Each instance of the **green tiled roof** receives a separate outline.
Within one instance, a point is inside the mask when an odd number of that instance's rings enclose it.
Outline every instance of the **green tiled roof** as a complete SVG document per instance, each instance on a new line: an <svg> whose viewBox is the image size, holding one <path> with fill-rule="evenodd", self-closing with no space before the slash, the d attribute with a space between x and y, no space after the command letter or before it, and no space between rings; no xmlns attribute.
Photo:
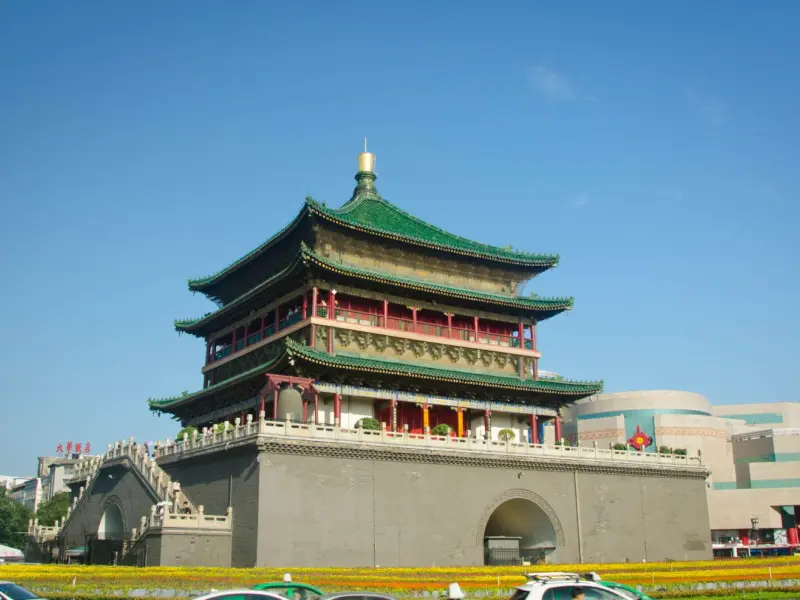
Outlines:
<svg viewBox="0 0 800 600"><path fill-rule="evenodd" d="M408 376L447 382L478 385L569 396L573 398L583 397L602 392L604 382L578 382L574 381L541 379L536 381L530 380L521 380L516 377L497 376L452 369L444 369L411 363L364 358L340 353L333 355L314 350L286 337L285 342L288 355L330 367L344 369L373 372L394 375Z"/></svg>
<svg viewBox="0 0 800 600"><path fill-rule="evenodd" d="M436 249L450 251L465 255L492 259L512 264L544 268L549 268L557 265L559 257L554 255L533 254L479 243L448 232L409 214L374 193L367 193L358 195L339 209L332 209L307 198L308 206L312 212L342 225L375 234Z"/></svg>
<svg viewBox="0 0 800 600"><path fill-rule="evenodd" d="M246 380L251 377L265 373L282 362L287 356L333 368L405 376L454 383L528 391L563 396L576 399L602 392L603 382L590 382L548 379L530 380L521 380L516 377L490 375L454 369L445 369L405 362L363 358L340 353L333 355L314 350L286 336L275 344L283 344L283 349L271 360L223 381L188 395L147 400L152 411L168 411L176 407L202 398Z"/></svg>
<svg viewBox="0 0 800 600"><path fill-rule="evenodd" d="M231 310L282 278L292 273L302 259L303 264L313 263L324 270L360 279L374 281L387 285L393 285L429 293L508 307L528 309L541 321L573 307L574 297L551 298L529 297L495 294L440 284L430 283L423 280L395 276L375 271L348 266L315 253L303 243L300 250L299 259L272 277L220 309L201 318L176 320L174 324L177 330L188 332L202 323L206 323Z"/></svg>
<svg viewBox="0 0 800 600"><path fill-rule="evenodd" d="M216 273L208 276L189 280L189 288L194 291L200 291L204 288L219 281L231 272L267 250L300 224L307 215L312 214L346 227L420 246L475 257L493 260L519 266L544 270L557 266L559 259L558 255L528 253L479 243L448 232L405 212L374 193L360 193L338 209L329 208L307 196L303 208L291 222L261 245Z"/></svg>
<svg viewBox="0 0 800 600"><path fill-rule="evenodd" d="M167 409L199 399L212 394L217 391L227 388L246 380L252 376L265 373L279 363L285 356L285 352L279 354L273 359L227 379L190 394L163 398L154 398L148 399L148 404L151 410L158 411Z"/></svg>
<svg viewBox="0 0 800 600"><path fill-rule="evenodd" d="M208 276L188 280L189 289L193 291L198 291L204 287L213 283L220 279L224 276L263 252L292 230L299 225L308 212L305 206L292 221L266 241L245 255L218 272Z"/></svg>
<svg viewBox="0 0 800 600"><path fill-rule="evenodd" d="M343 274L388 284L394 284L423 291L466 299L521 308L528 308L534 311L551 311L560 312L572 309L574 302L574 297L549 298L529 297L495 294L441 284L432 283L422 280L391 275L381 272L349 266L321 256L304 247L305 258L325 268Z"/></svg>

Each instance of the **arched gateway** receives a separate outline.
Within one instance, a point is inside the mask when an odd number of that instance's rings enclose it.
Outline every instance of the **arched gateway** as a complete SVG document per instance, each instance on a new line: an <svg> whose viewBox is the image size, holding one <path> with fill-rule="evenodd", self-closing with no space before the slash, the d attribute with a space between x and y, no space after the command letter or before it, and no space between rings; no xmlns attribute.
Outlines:
<svg viewBox="0 0 800 600"><path fill-rule="evenodd" d="M536 562L544 559L559 546L564 546L564 537L560 523L553 509L539 495L525 489L515 489L507 491L495 498L483 514L478 532L481 537L477 542L484 547L484 564L519 564L523 561Z"/></svg>
<svg viewBox="0 0 800 600"><path fill-rule="evenodd" d="M97 534L97 538L101 540L123 540L125 532L124 520L120 506L114 502L109 502L106 505L99 524Z"/></svg>

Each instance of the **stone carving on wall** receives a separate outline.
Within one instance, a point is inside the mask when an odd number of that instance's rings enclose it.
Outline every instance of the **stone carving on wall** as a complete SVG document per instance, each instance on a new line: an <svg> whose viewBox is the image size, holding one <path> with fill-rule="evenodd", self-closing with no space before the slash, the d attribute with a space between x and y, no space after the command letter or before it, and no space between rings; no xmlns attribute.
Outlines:
<svg viewBox="0 0 800 600"><path fill-rule="evenodd" d="M491 366L493 358L493 353L485 351L481 351L481 360L484 365L484 366L489 367Z"/></svg>
<svg viewBox="0 0 800 600"><path fill-rule="evenodd" d="M409 347L409 340L404 338L400 338L392 337L390 340L390 344L394 350L399 356L405 354Z"/></svg>
<svg viewBox="0 0 800 600"><path fill-rule="evenodd" d="M335 329L335 340L338 345L345 348L351 345L353 341L354 334L351 330L345 329Z"/></svg>
<svg viewBox="0 0 800 600"><path fill-rule="evenodd" d="M455 346L450 346L445 351L447 355L451 362L457 362L460 358L462 354L462 348Z"/></svg>
<svg viewBox="0 0 800 600"><path fill-rule="evenodd" d="M328 336L328 326L316 326L316 338L324 344L327 344Z"/></svg>
<svg viewBox="0 0 800 600"><path fill-rule="evenodd" d="M479 357L479 350L472 348L465 348L463 351L463 355L467 361L470 365L474 365L478 361Z"/></svg>
<svg viewBox="0 0 800 600"><path fill-rule="evenodd" d="M417 357L422 357L425 353L427 344L422 341L412 341L410 344L413 354Z"/></svg>
<svg viewBox="0 0 800 600"><path fill-rule="evenodd" d="M377 351L381 352L385 351L388 345L388 339L386 335L372 335L372 341L373 345Z"/></svg>
<svg viewBox="0 0 800 600"><path fill-rule="evenodd" d="M495 360L497 364L500 368L505 368L508 364L510 358L508 354L502 353L495 353Z"/></svg>
<svg viewBox="0 0 800 600"><path fill-rule="evenodd" d="M439 360L443 356L445 349L445 345L439 344L431 343L433 344L429 344L430 354L434 359Z"/></svg>
<svg viewBox="0 0 800 600"><path fill-rule="evenodd" d="M365 332L355 332L354 336L356 343L362 350L366 349L369 345L370 341L370 335Z"/></svg>

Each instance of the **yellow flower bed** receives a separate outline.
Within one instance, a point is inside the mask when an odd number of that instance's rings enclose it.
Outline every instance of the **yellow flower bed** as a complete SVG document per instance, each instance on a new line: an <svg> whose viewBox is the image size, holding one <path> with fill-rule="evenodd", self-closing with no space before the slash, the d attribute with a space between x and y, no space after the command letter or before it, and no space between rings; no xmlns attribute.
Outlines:
<svg viewBox="0 0 800 600"><path fill-rule="evenodd" d="M525 583L525 572L560 571L583 573L596 570L604 579L630 584L674 586L688 583L778 579L800 579L800 556L762 559L746 559L690 562L553 565L526 567L443 567L355 569L337 568L238 569L210 567L201 568L153 567L148 568L68 565L5 565L0 568L0 576L33 589L84 595L110 594L117 590L144 589L179 589L201 590L252 586L256 584L281 580L285 572L291 572L294 580L315 585L326 591L361 589L386 590L398 592L402 590L440 590L455 580L465 587L486 589L509 588Z"/></svg>

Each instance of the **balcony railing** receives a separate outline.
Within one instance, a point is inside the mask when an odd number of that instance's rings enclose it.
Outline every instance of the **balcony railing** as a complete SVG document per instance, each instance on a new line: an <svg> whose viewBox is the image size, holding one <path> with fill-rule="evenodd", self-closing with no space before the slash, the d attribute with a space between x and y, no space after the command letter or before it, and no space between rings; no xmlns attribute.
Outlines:
<svg viewBox="0 0 800 600"><path fill-rule="evenodd" d="M478 331L476 336L475 329L456 326L449 327L445 324L427 322L392 316L386 318L381 314L348 309L336 308L334 321L370 327L383 328L390 330L468 342L477 343L501 347L520 348L520 340L517 336ZM250 333L241 339L218 350L212 354L209 364L225 358L275 334L275 325L274 321L262 330ZM302 309L280 320L278 324L278 332L305 320L312 310L309 306L304 313ZM329 306L316 306L316 317L328 319L329 314ZM522 347L526 350L534 350L533 340L524 338Z"/></svg>
<svg viewBox="0 0 800 600"><path fill-rule="evenodd" d="M262 414L262 418L254 421L251 415L244 421L237 417L233 423L227 422L221 427L213 427L175 441L169 440L156 443L155 454L157 458L180 455L191 451L223 446L232 442L261 435L300 438L343 443L348 442L422 448L444 452L458 451L535 457L551 457L567 460L611 461L653 465L672 465L694 468L702 468L700 457L625 450L604 449L597 447L531 444L523 442L488 440L473 436L462 437L440 436L389 431L383 423L381 430L348 429L335 426L285 421L266 421Z"/></svg>

